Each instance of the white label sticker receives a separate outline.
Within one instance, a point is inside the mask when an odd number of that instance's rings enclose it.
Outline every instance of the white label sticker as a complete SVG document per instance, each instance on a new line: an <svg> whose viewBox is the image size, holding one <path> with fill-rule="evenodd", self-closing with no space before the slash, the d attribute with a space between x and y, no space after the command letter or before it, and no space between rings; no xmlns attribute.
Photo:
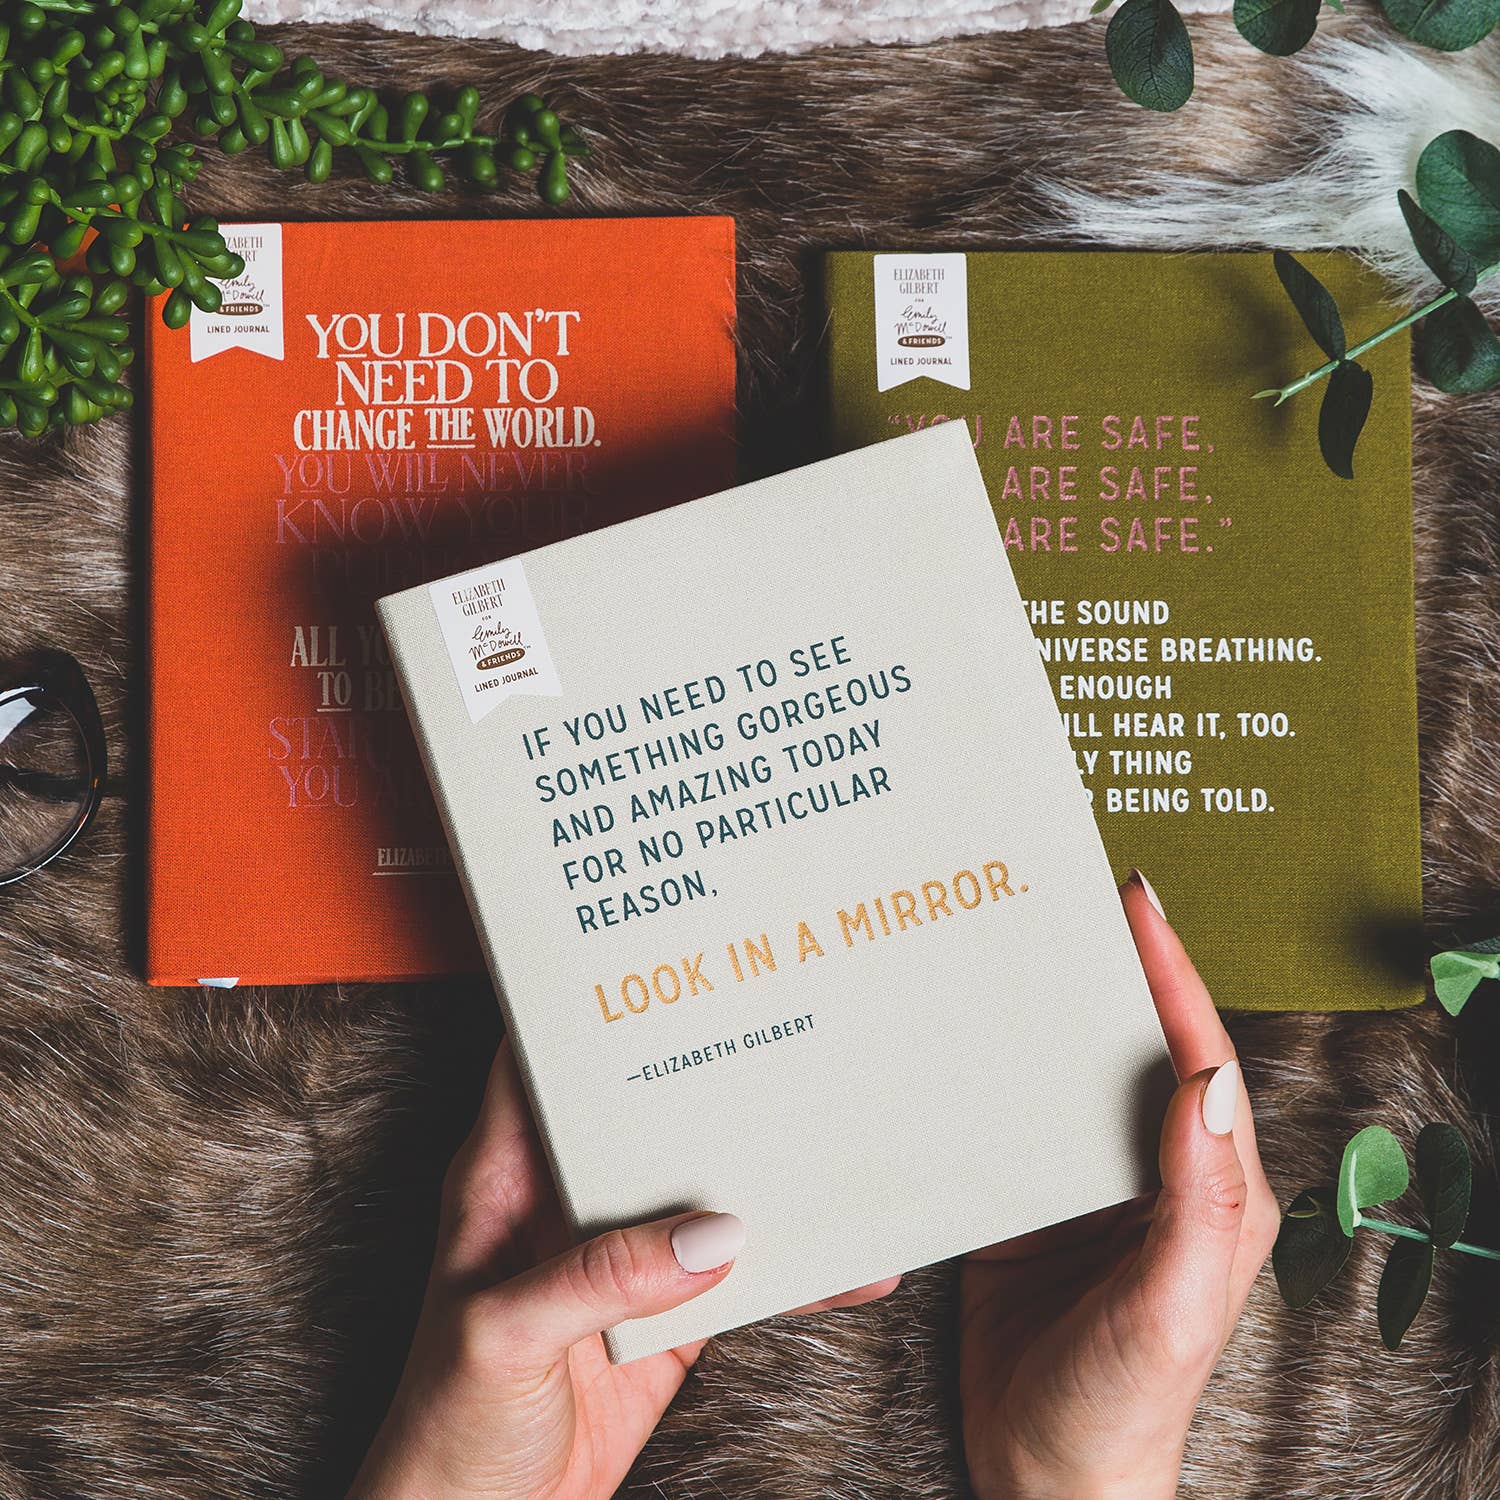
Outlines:
<svg viewBox="0 0 1500 1500"><path fill-rule="evenodd" d="M965 390L970 389L970 358L966 258L962 253L936 254L878 254L874 256L874 312L876 324L877 389L882 392L923 375Z"/></svg>
<svg viewBox="0 0 1500 1500"><path fill-rule="evenodd" d="M520 559L510 559L429 584L429 592L471 722L476 723L506 698L521 694L559 696L562 691Z"/></svg>
<svg viewBox="0 0 1500 1500"><path fill-rule="evenodd" d="M237 346L275 360L284 360L284 309L282 249L282 226L278 223L226 225L221 229L227 246L245 260L245 270L232 280L214 280L222 295L219 311L209 314L195 307L190 316L190 356L194 363Z"/></svg>

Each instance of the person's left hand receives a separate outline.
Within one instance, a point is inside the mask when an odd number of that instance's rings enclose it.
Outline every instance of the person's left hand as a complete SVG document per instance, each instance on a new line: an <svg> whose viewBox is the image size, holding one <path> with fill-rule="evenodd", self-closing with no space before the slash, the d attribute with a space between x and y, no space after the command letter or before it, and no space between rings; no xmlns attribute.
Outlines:
<svg viewBox="0 0 1500 1500"><path fill-rule="evenodd" d="M621 1366L610 1366L599 1333L623 1321L669 1310L728 1277L743 1229L731 1215L685 1215L607 1233L570 1250L564 1220L507 1044L501 1044L477 1125L450 1168L434 1265L410 1356L392 1407L351 1490L349 1500L603 1500L617 1488L702 1348L701 1341ZM894 1277L797 1311L850 1306L884 1295L898 1283Z"/></svg>

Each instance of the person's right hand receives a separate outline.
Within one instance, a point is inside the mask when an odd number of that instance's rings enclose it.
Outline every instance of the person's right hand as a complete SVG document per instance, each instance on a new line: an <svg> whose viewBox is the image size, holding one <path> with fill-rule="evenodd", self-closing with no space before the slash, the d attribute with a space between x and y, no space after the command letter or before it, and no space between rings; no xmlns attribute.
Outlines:
<svg viewBox="0 0 1500 1500"><path fill-rule="evenodd" d="M1200 979L1142 878L1133 875L1121 895L1180 1083L1166 1113L1160 1148L1161 1189L1152 1200L1122 1205L967 1256L961 1282L960 1392L965 1446L973 1489L981 1500L1167 1500L1176 1493L1184 1442L1194 1409L1276 1236L1280 1213L1259 1161L1250 1107L1231 1042Z"/></svg>

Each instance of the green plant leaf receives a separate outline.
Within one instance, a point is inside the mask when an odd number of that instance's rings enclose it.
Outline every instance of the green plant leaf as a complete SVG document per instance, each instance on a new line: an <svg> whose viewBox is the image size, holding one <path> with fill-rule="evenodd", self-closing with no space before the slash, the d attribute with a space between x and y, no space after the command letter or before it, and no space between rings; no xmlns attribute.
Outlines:
<svg viewBox="0 0 1500 1500"><path fill-rule="evenodd" d="M1095 0L1090 9L1090 15L1097 15L1108 9L1109 5L1113 3L1113 0Z"/></svg>
<svg viewBox="0 0 1500 1500"><path fill-rule="evenodd" d="M1294 54L1307 44L1316 30L1322 0L1234 0L1233 19L1240 34L1257 49L1270 55L1283 56Z"/></svg>
<svg viewBox="0 0 1500 1500"><path fill-rule="evenodd" d="M1336 301L1320 281L1289 253L1278 249L1273 253L1273 262L1280 281L1312 337L1329 360L1343 360L1346 350L1345 332Z"/></svg>
<svg viewBox="0 0 1500 1500"><path fill-rule="evenodd" d="M1191 95L1195 77L1192 44L1180 14L1170 0L1126 0L1110 21L1106 35L1106 52L1113 75L1123 92L1136 103L1161 113L1179 109Z"/></svg>
<svg viewBox="0 0 1500 1500"><path fill-rule="evenodd" d="M1271 1255L1279 1292L1286 1304L1296 1310L1308 1306L1341 1269L1352 1248L1352 1240L1342 1231L1335 1208L1336 1189L1331 1183L1306 1189L1287 1208Z"/></svg>
<svg viewBox="0 0 1500 1500"><path fill-rule="evenodd" d="M1409 1185L1409 1171L1405 1153L1394 1135L1385 1126L1373 1125L1361 1130L1347 1143L1341 1163L1336 1195L1337 1215L1343 1232L1350 1237L1361 1220L1360 1209L1384 1203L1402 1195Z"/></svg>
<svg viewBox="0 0 1500 1500"><path fill-rule="evenodd" d="M1482 979L1500 979L1500 955L1471 949L1446 951L1433 956L1431 967L1437 998L1450 1015L1458 1016Z"/></svg>
<svg viewBox="0 0 1500 1500"><path fill-rule="evenodd" d="M1500 149L1464 130L1452 130L1435 137L1421 152L1415 173L1416 197L1424 210L1485 268L1500 262Z"/></svg>
<svg viewBox="0 0 1500 1500"><path fill-rule="evenodd" d="M1404 189L1398 189L1398 203L1416 248L1423 261L1444 286L1463 294L1470 292L1476 283L1478 268L1474 258L1433 219L1421 207Z"/></svg>
<svg viewBox="0 0 1500 1500"><path fill-rule="evenodd" d="M1432 1244L1398 1238L1391 1247L1377 1292L1377 1318L1383 1342L1388 1350L1395 1351L1421 1308L1429 1290L1434 1259Z"/></svg>
<svg viewBox="0 0 1500 1500"><path fill-rule="evenodd" d="M1488 35L1500 21L1500 0L1382 0L1383 10L1395 29L1420 44L1441 51L1459 51L1471 47Z"/></svg>
<svg viewBox="0 0 1500 1500"><path fill-rule="evenodd" d="M1418 330L1417 349L1421 371L1442 391L1457 394L1470 394L1488 390L1500 383L1500 344L1477 305L1467 297L1460 296L1429 314L1422 322Z"/></svg>
<svg viewBox="0 0 1500 1500"><path fill-rule="evenodd" d="M1428 1219L1431 1238L1439 1248L1449 1248L1462 1234L1469 1216L1472 1188L1472 1165L1469 1150L1461 1134L1450 1123L1434 1122L1424 1126L1417 1139L1414 1152L1417 1185Z"/></svg>
<svg viewBox="0 0 1500 1500"><path fill-rule="evenodd" d="M1320 409L1318 433L1321 452L1329 469L1341 478L1353 479L1353 455L1359 437L1369 412L1373 391L1372 377L1363 367L1352 361L1342 360L1329 377Z"/></svg>

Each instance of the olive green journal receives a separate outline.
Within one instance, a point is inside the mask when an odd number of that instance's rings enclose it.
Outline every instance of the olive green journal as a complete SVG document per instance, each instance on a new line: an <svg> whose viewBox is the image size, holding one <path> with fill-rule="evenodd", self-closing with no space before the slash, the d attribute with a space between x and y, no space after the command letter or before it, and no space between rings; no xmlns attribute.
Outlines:
<svg viewBox="0 0 1500 1500"><path fill-rule="evenodd" d="M1285 384L1323 361L1277 281L1270 254L841 252L827 257L825 283L832 446L839 452L943 422L965 422L1115 874L1142 868L1222 1007L1301 1010L1381 1009L1415 1004L1424 997L1413 603L1409 341L1403 333L1360 355L1376 390L1350 482L1332 475L1319 456L1319 383L1279 407L1253 393ZM1378 279L1349 257L1334 253L1302 257L1336 296L1353 341L1390 321ZM917 509L894 545L922 549L927 522Z"/></svg>

